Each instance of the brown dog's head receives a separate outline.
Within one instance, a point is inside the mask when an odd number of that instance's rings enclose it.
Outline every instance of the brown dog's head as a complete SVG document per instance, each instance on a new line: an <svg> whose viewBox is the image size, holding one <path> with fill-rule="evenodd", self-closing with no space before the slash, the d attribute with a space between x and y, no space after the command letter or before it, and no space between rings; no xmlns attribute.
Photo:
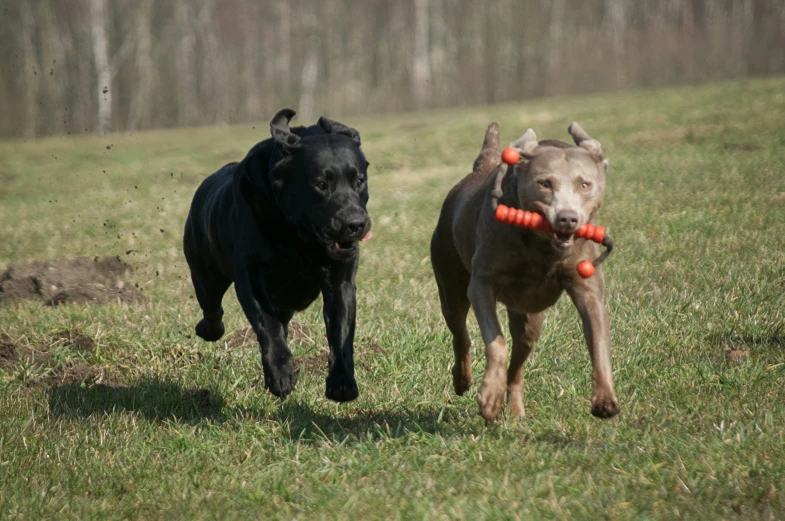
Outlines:
<svg viewBox="0 0 785 521"><path fill-rule="evenodd" d="M577 146L554 140L538 141L533 129L529 129L510 146L519 150L521 158L515 167L520 208L543 214L555 232L551 236L553 247L564 251L573 245L575 232L584 224L590 221L602 204L608 161L602 157L601 144L590 136L574 121L568 129Z"/></svg>

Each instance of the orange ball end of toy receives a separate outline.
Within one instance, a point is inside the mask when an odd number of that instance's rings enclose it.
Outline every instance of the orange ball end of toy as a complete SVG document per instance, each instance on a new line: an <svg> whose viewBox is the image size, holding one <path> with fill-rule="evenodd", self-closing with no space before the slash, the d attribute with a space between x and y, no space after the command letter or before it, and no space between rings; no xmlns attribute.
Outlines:
<svg viewBox="0 0 785 521"><path fill-rule="evenodd" d="M517 164L520 159L520 154L516 149L511 147L506 147L502 153L502 159L505 163L509 165L513 165Z"/></svg>
<svg viewBox="0 0 785 521"><path fill-rule="evenodd" d="M589 278L594 274L595 270L594 266L591 261L585 260L587 261L581 261L577 266L577 270L579 274L582 278Z"/></svg>

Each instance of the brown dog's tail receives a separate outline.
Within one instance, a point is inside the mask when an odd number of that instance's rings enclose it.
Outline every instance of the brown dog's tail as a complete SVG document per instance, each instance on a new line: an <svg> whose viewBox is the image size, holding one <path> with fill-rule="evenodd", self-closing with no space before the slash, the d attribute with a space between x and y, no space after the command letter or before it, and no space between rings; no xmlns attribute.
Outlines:
<svg viewBox="0 0 785 521"><path fill-rule="evenodd" d="M473 172L489 175L501 164L501 153L499 131L499 126L496 122L492 122L487 129L482 148L473 165Z"/></svg>

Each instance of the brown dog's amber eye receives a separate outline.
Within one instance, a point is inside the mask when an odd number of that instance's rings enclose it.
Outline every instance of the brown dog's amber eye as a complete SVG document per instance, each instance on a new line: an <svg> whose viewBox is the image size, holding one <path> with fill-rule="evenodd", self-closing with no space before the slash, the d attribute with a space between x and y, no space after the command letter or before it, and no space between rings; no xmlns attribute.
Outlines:
<svg viewBox="0 0 785 521"><path fill-rule="evenodd" d="M589 189L591 187L591 183L585 182L584 181L581 185L581 188L585 190Z"/></svg>
<svg viewBox="0 0 785 521"><path fill-rule="evenodd" d="M538 183L542 188L549 189L552 187L551 182L548 180L540 180L542 181L538 181Z"/></svg>

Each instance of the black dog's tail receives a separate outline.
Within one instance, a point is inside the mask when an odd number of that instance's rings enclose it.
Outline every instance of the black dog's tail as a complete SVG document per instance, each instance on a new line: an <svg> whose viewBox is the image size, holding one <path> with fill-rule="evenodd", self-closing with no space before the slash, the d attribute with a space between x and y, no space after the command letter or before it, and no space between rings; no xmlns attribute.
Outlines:
<svg viewBox="0 0 785 521"><path fill-rule="evenodd" d="M473 165L473 172L488 175L494 171L501 163L501 154L499 130L499 126L496 122L492 122L487 129L482 148Z"/></svg>

